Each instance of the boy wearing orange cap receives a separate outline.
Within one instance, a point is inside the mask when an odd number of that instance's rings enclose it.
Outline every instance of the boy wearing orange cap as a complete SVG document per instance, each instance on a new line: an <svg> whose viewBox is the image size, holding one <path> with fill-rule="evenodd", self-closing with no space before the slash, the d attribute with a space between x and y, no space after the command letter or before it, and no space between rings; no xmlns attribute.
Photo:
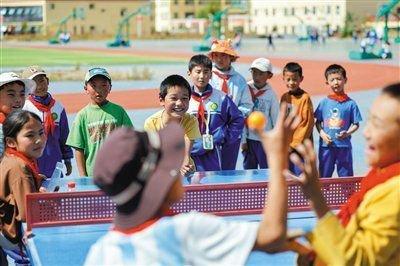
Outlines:
<svg viewBox="0 0 400 266"><path fill-rule="evenodd" d="M230 40L217 40L213 42L209 56L214 64L212 78L210 82L211 86L224 92L232 99L245 118L249 115L253 107L253 102L248 87L247 82L244 77L233 68L232 64L239 56L233 48ZM240 146L241 136L234 142L222 146L221 159L221 166L222 170L234 170L236 166L236 163Z"/></svg>

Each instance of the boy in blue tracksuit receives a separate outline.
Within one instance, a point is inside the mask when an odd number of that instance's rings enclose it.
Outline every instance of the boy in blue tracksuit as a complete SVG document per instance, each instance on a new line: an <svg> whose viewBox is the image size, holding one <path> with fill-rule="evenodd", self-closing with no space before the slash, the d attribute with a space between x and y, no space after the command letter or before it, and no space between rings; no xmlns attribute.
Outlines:
<svg viewBox="0 0 400 266"><path fill-rule="evenodd" d="M356 103L344 93L344 89L347 79L345 69L339 65L333 64L328 67L325 72L326 83L329 86L333 93L329 95L320 102L314 114L316 121L316 126L320 135L319 148L319 171L321 177L331 177L336 164L338 177L347 176L353 176L353 162L352 155L351 134L355 132L359 127L359 123L362 119L360 112Z"/></svg>
<svg viewBox="0 0 400 266"><path fill-rule="evenodd" d="M192 96L189 103L188 113L197 116L202 137L201 139L195 140L191 154L196 166L197 171L210 171L221 170L221 145L235 143L241 136L244 125L244 117L230 97L221 91L214 89L209 83L212 73L212 62L206 55L195 55L190 60L188 74L192 82ZM232 154L231 158L224 158L236 161L236 155Z"/></svg>

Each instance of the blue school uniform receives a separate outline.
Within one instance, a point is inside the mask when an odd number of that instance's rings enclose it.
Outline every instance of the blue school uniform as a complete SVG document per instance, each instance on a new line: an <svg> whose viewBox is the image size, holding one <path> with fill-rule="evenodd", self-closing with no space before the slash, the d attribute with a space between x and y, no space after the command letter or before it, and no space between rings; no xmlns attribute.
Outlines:
<svg viewBox="0 0 400 266"><path fill-rule="evenodd" d="M341 131L347 131L352 124L357 124L362 121L361 113L355 101L349 98L345 101L341 102L326 97L320 102L314 114L317 123L322 123L322 128L330 137L333 141L330 145L326 144L320 137L319 142L319 169L321 177L331 177L333 173L336 164L337 168L338 176L353 176L353 168L352 153L351 136L344 139L338 139L337 136Z"/></svg>
<svg viewBox="0 0 400 266"><path fill-rule="evenodd" d="M211 86L216 89L221 90L224 82L224 79L219 76L227 76L228 95L236 105L241 112L244 117L247 117L252 110L253 104L250 93L247 86L247 83L244 77L231 66L230 71L223 72L218 69L214 67L213 70L214 73L210 82ZM240 146L241 136L240 134L236 141L227 145L222 145L222 170L234 170L236 167L236 163Z"/></svg>
<svg viewBox="0 0 400 266"><path fill-rule="evenodd" d="M213 140L214 148L211 150L205 150L203 147L203 139L199 139L195 140L192 148L191 155L195 163L197 171L212 171L221 170L221 148L223 144L228 146L235 142L241 135L244 125L244 117L232 100L224 93L218 90L213 89L211 85L207 85L206 89L201 93L196 93L192 87L192 97L189 103L188 113L198 117L201 135L206 134L207 130L206 123L208 123L208 133L213 136ZM199 97L202 98L205 114L205 119L202 119L199 113L199 107L200 103L194 99ZM228 160L236 160L232 155Z"/></svg>
<svg viewBox="0 0 400 266"><path fill-rule="evenodd" d="M279 111L279 102L277 97L271 86L267 83L263 88L259 89L256 88L253 81L248 81L248 88L252 96L253 102L254 104L253 111L258 111L262 112L265 116L267 120L267 124L265 126L265 131L271 130L276 124L277 119ZM266 155L259 137L256 133L250 130L246 127L244 131L244 138L247 144L248 149L243 152L244 158L243 165L244 169L257 169L258 167L262 169L268 168Z"/></svg>

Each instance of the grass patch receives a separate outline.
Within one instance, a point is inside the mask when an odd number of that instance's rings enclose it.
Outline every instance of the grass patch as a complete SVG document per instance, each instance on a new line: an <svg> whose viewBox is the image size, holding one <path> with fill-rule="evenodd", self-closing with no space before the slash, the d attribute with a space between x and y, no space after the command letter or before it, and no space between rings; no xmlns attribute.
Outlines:
<svg viewBox="0 0 400 266"><path fill-rule="evenodd" d="M144 56L140 56L123 54L108 54L103 51L95 51L91 52L81 51L59 50L46 49L24 48L14 48L9 47L1 49L0 60L1 67L26 67L30 65L53 66L100 65L117 65L140 64L153 64L176 63L183 61L178 59L158 58L153 58Z"/></svg>

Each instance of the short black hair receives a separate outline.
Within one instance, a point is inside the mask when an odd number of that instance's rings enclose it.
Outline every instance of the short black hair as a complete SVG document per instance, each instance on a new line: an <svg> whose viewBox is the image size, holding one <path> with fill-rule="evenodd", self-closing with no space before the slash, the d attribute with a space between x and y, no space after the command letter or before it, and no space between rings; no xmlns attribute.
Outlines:
<svg viewBox="0 0 400 266"><path fill-rule="evenodd" d="M328 79L328 76L331 74L340 74L344 77L343 78L347 79L346 72L346 70L341 65L335 64L331 64L333 65L328 66L325 71L325 78Z"/></svg>
<svg viewBox="0 0 400 266"><path fill-rule="evenodd" d="M14 84L19 84L19 85L24 87L26 90L24 82L23 82L19 80L15 81L12 81L4 84L0 86L0 90L6 87L7 86Z"/></svg>
<svg viewBox="0 0 400 266"><path fill-rule="evenodd" d="M41 123L43 123L42 122L39 116L29 111L23 110L15 110L10 113L5 120L3 124L3 132L4 136L3 140L2 140L4 144L7 137L9 138L13 138L15 139L17 135L25 124L28 123L31 118L35 119Z"/></svg>
<svg viewBox="0 0 400 266"><path fill-rule="evenodd" d="M283 73L287 72L298 73L300 77L304 75L303 74L302 67L296 62L290 62L286 64L283 69Z"/></svg>
<svg viewBox="0 0 400 266"><path fill-rule="evenodd" d="M383 94L387 95L399 101L400 101L400 83L398 82L393 84L388 85L383 88L382 93Z"/></svg>
<svg viewBox="0 0 400 266"><path fill-rule="evenodd" d="M200 54L192 56L189 62L188 67L189 71L192 71L193 68L197 66L202 66L210 70L211 72L212 68L212 62L210 58L203 54Z"/></svg>
<svg viewBox="0 0 400 266"><path fill-rule="evenodd" d="M191 94L191 88L189 82L183 77L179 75L170 75L161 82L160 87L159 98L164 100L168 92L168 89L172 87L177 86L187 89L190 98Z"/></svg>

